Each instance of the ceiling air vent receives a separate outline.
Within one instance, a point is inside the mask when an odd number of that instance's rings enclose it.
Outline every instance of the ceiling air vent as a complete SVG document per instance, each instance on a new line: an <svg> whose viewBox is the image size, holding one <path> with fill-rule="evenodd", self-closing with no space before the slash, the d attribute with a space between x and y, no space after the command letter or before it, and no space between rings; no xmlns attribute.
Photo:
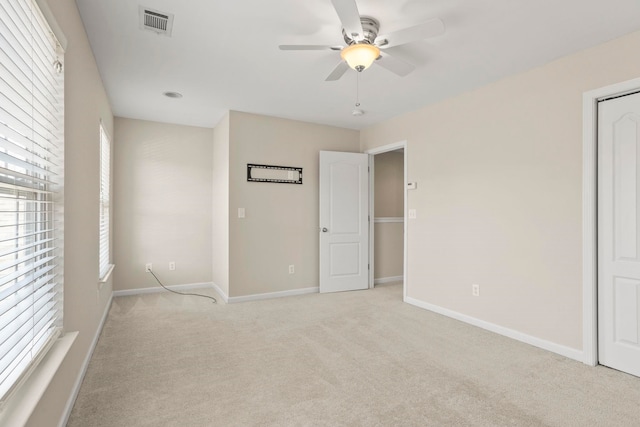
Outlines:
<svg viewBox="0 0 640 427"><path fill-rule="evenodd" d="M143 29L167 36L171 36L171 34L173 23L174 15L162 12L152 9L140 6L139 10L140 20L140 28Z"/></svg>

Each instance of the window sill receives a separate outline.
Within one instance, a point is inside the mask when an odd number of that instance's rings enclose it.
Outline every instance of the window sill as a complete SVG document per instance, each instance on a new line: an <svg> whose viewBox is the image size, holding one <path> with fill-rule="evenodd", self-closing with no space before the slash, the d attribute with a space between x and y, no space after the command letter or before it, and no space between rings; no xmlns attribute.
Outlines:
<svg viewBox="0 0 640 427"><path fill-rule="evenodd" d="M108 269L106 273L103 277L99 279L99 284L103 284L107 282L109 279L113 271L115 266L114 264L110 264Z"/></svg>
<svg viewBox="0 0 640 427"><path fill-rule="evenodd" d="M60 366L78 335L78 332L70 332L57 339L47 353L19 389L9 399L5 404L0 415L0 425L13 426L24 426L33 412Z"/></svg>

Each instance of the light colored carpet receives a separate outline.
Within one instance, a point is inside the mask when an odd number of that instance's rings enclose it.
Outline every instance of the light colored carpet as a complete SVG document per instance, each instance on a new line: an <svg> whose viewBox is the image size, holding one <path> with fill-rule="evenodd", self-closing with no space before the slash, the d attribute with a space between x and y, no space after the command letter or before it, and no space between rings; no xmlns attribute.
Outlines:
<svg viewBox="0 0 640 427"><path fill-rule="evenodd" d="M72 427L123 426L552 426L640 426L640 379L603 367L594 368L403 303L400 286L381 286L373 290L323 295L318 294L230 305L214 305L208 300L165 293L116 298L95 352L68 424Z"/></svg>

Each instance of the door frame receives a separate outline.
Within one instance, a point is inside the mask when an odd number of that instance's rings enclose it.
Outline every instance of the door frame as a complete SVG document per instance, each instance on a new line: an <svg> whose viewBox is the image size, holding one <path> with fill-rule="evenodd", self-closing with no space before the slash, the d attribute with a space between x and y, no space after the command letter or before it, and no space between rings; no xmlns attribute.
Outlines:
<svg viewBox="0 0 640 427"><path fill-rule="evenodd" d="M597 241L597 204L598 120L598 102L608 98L626 95L640 91L640 78L634 79L589 91L583 94L583 173L582 177L583 243L583 362L588 365L594 366L598 365L598 317L597 254L598 250Z"/></svg>
<svg viewBox="0 0 640 427"><path fill-rule="evenodd" d="M373 216L374 212L375 193L374 182L375 173L374 166L374 156L380 154L401 149L403 149L403 229L403 302L407 297L407 289L408 281L407 277L408 265L408 212L407 208L408 204L407 198L408 170L408 145L406 140L377 147L365 151L369 156L369 219L369 263L370 267L369 274L369 289L374 288L374 273L375 269L374 258L375 243L374 234L375 221Z"/></svg>

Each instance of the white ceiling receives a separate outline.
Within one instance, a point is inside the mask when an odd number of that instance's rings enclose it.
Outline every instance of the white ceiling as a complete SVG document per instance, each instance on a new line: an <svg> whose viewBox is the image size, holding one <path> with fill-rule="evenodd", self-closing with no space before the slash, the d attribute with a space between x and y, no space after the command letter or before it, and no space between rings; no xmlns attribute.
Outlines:
<svg viewBox="0 0 640 427"><path fill-rule="evenodd" d="M353 118L356 89L356 71L350 70L337 82L324 82L339 60L339 51L280 51L279 44L311 44L344 45L339 18L328 0L76 0L115 115L124 117L207 127L214 127L229 109L358 129L519 72L541 65L563 56L640 29L640 0L357 0L360 13L378 19L381 24L380 34L387 33L438 17L445 21L445 35L386 50L396 56L417 65L417 70L405 77L399 77L375 65L360 75L360 103L366 115ZM138 9L140 5L176 15L171 38L139 29ZM181 99L168 99L161 94L166 91L177 91L185 96Z"/></svg>

